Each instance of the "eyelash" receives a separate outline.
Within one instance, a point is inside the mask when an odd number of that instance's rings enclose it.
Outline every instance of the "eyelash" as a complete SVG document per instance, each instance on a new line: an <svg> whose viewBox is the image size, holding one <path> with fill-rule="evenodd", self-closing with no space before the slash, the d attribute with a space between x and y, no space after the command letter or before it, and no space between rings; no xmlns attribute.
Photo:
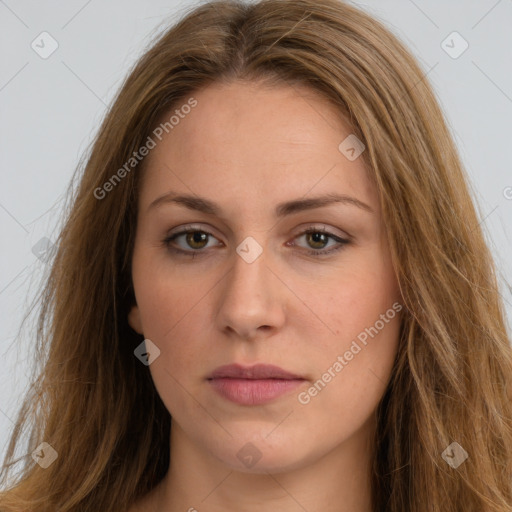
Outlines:
<svg viewBox="0 0 512 512"><path fill-rule="evenodd" d="M317 250L305 250L308 255L316 257L326 256L341 250L350 243L350 239L344 239L337 236L322 228L315 228L311 227L298 234L295 238L305 235L315 233L321 233L327 235L327 237L339 243L337 247L326 250L321 249ZM174 240L180 236L192 233L203 233L215 238L213 234L207 231L200 229L187 229L166 237L162 242L165 247L171 252L194 258L202 253L207 252L203 249L192 250L185 250L174 247L171 244Z"/></svg>

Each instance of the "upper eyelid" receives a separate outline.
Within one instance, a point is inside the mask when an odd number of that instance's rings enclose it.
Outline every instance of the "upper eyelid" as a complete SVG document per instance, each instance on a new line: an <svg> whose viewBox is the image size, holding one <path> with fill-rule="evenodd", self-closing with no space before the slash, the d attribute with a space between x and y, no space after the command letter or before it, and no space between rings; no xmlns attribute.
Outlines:
<svg viewBox="0 0 512 512"><path fill-rule="evenodd" d="M340 233L334 233L322 223L311 223L300 228L294 236L302 235L309 231L313 231L324 232L329 235L336 237L347 239L352 239L352 236L346 232ZM167 238L177 236L191 232L204 232L218 239L217 235L215 235L209 227L205 228L199 225L190 224L182 226L176 231L172 231L168 233Z"/></svg>
<svg viewBox="0 0 512 512"><path fill-rule="evenodd" d="M194 225L185 225L174 231L169 232L166 238L176 237L191 232L203 232L218 239L218 237L214 234L210 228L204 228L200 226Z"/></svg>

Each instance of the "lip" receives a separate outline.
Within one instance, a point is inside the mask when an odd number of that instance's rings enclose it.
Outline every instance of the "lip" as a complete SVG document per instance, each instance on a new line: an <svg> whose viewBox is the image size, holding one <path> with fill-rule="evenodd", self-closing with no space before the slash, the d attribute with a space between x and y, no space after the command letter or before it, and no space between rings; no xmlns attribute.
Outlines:
<svg viewBox="0 0 512 512"><path fill-rule="evenodd" d="M217 368L209 375L208 379L223 378L246 379L285 379L289 380L298 379L303 379L303 377L284 370L277 366L265 364L258 364L251 366L245 366L238 364L229 364Z"/></svg>
<svg viewBox="0 0 512 512"><path fill-rule="evenodd" d="M236 364L232 364L219 367L212 372L207 379L214 390L228 400L241 405L258 405L269 402L291 391L304 382L304 378L273 365L259 364L248 367Z"/></svg>

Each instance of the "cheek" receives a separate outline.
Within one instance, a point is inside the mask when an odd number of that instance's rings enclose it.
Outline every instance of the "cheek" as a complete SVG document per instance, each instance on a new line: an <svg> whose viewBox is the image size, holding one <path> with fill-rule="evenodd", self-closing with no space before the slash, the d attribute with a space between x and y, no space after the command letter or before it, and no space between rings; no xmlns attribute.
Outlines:
<svg viewBox="0 0 512 512"><path fill-rule="evenodd" d="M375 318L363 328L364 322L359 326L353 328L354 336L341 336L325 349L320 357L316 356L320 352L314 351L310 360L316 359L313 363L316 369L314 381L297 399L309 429L313 429L322 424L326 438L335 439L346 438L365 423L375 410L387 387L398 348L400 320L399 314L395 314L395 309L388 316L388 322L379 330L380 323L375 326Z"/></svg>
<svg viewBox="0 0 512 512"><path fill-rule="evenodd" d="M139 290L137 297L145 337L150 339L160 348L160 355L149 367L154 384L161 398L172 415L181 410L188 410L190 414L201 414L200 410L196 410L197 402L190 398L198 393L195 387L198 382L190 379L204 363L200 359L204 348L200 344L204 337L206 327L200 314L203 307L204 295L211 286L191 286L186 283L175 273L171 277L153 270L145 273L141 278Z"/></svg>
<svg viewBox="0 0 512 512"><path fill-rule="evenodd" d="M133 279L144 336L156 344L160 351L160 356L149 366L153 379L162 396L170 397L177 393L169 393L185 376L185 372L197 366L197 356L201 351L199 345L204 338L205 326L201 315L204 305L205 296L214 285L207 276L195 279L192 283L166 262L162 264L155 258L151 259L151 251L141 251L134 260Z"/></svg>
<svg viewBox="0 0 512 512"><path fill-rule="evenodd" d="M315 349L308 356L315 370L315 384L303 397L305 402L310 399L311 412L327 420L327 416L337 414L342 418L351 417L361 422L376 406L385 390L398 348L401 304L395 277L389 259L374 248L353 261L346 261L346 266L323 292L315 295L309 302L310 309L320 312L319 316L330 329L326 336L318 336L315 341Z"/></svg>
<svg viewBox="0 0 512 512"><path fill-rule="evenodd" d="M356 261L347 261L345 267L336 272L336 276L313 294L309 293L308 305L323 321L327 336L318 339L325 344L325 348L334 346L339 349L346 345L366 328L372 326L399 298L398 290L395 277L391 266L387 260L374 250L359 256Z"/></svg>
<svg viewBox="0 0 512 512"><path fill-rule="evenodd" d="M182 323L187 323L188 319L200 305L203 296L214 283L208 284L208 275L192 279L184 277L180 271L172 262L161 255L161 249L147 248L142 248L134 255L133 270L133 281L145 337L163 342L173 337L175 331L181 329Z"/></svg>

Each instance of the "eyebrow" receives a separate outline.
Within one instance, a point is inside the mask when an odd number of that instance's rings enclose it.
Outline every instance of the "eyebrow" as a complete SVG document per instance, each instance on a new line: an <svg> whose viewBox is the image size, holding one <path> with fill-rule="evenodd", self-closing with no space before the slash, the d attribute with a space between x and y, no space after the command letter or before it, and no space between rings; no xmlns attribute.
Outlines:
<svg viewBox="0 0 512 512"><path fill-rule="evenodd" d="M278 204L275 209L275 215L279 218L300 212L339 203L346 205L355 206L370 213L375 213L373 209L367 204L351 196L331 193L320 196L304 199L298 199L285 202ZM219 216L222 211L220 206L208 199L195 195L177 194L173 192L169 192L154 200L148 207L148 211L166 204L179 204L191 210L199 211L206 214Z"/></svg>

